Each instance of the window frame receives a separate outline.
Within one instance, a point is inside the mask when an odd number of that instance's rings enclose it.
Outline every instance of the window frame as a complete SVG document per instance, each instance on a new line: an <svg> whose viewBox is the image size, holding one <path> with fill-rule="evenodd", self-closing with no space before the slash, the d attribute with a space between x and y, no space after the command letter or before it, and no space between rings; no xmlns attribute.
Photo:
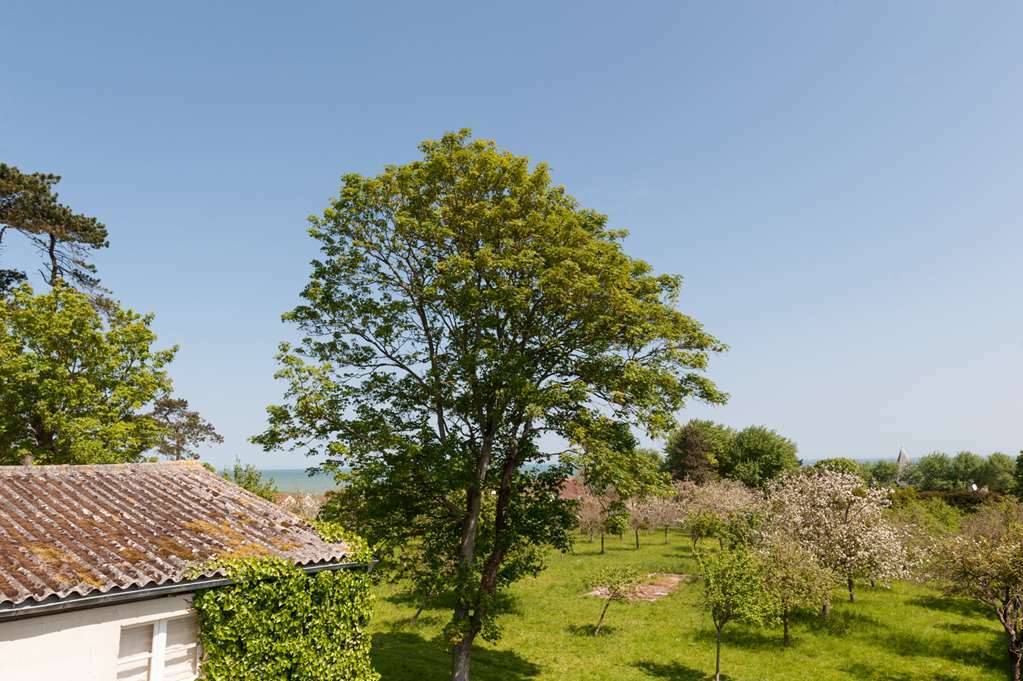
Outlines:
<svg viewBox="0 0 1023 681"><path fill-rule="evenodd" d="M146 681L164 681L168 652L172 653L193 650L191 678L195 680L198 676L201 652L197 638L190 643L178 644L167 647L168 624L176 620L195 619L194 612L162 617L157 619L118 626L119 636L126 629L150 627L151 632L150 651L121 657L119 640L115 668L118 674L125 664L147 662Z"/></svg>

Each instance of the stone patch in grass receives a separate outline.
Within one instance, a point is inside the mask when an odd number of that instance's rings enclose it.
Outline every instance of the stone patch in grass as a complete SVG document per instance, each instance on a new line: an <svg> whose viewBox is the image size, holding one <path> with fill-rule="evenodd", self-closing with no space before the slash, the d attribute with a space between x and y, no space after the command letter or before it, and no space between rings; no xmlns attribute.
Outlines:
<svg viewBox="0 0 1023 681"><path fill-rule="evenodd" d="M692 575L669 573L651 573L646 576L644 583L638 586L634 593L627 599L631 602L643 601L648 602L653 602L667 596L676 591L681 583L689 583L695 581L696 577ZM586 595L605 599L609 596L606 588L601 587L587 593Z"/></svg>

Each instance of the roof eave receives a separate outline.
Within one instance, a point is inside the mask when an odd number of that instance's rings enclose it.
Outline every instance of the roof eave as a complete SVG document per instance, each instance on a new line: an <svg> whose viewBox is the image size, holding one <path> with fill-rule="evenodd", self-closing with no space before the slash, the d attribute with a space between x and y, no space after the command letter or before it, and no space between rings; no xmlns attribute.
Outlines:
<svg viewBox="0 0 1023 681"><path fill-rule="evenodd" d="M24 601L16 605L0 605L0 623L7 621L24 619L46 615L152 599L195 592L201 590L229 585L234 581L226 577L211 577L163 584L112 590L107 592L68 596L61 598L48 598L42 601ZM305 573L312 574L324 571L349 570L364 570L369 573L378 562L374 560L369 562L330 562L297 566Z"/></svg>

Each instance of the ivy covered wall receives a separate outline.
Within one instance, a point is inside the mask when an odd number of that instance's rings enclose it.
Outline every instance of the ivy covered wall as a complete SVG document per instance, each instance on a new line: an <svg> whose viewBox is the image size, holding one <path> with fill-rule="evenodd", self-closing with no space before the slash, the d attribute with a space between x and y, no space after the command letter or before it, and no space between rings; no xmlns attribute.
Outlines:
<svg viewBox="0 0 1023 681"><path fill-rule="evenodd" d="M336 570L307 574L287 560L273 556L223 560L218 563L234 582L230 585L196 593L193 602L199 621L199 638L204 650L201 678L212 681L377 681L380 677L372 668L370 658L370 638L366 630L371 613L371 598L368 575L362 570ZM369 560L368 554L363 548L353 560Z"/></svg>

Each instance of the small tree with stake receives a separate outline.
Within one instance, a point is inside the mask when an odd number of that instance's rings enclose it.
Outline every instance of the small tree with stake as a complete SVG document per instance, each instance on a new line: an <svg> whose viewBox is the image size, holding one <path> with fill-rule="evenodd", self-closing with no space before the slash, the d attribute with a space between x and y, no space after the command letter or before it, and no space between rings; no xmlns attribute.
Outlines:
<svg viewBox="0 0 1023 681"><path fill-rule="evenodd" d="M699 557L704 579L704 608L710 612L716 632L715 681L720 681L722 635L725 625L734 620L744 621L753 624L761 624L773 618L775 613L772 601L766 595L763 584L763 572L761 563L754 555L743 549L718 554L712 557Z"/></svg>
<svg viewBox="0 0 1023 681"><path fill-rule="evenodd" d="M603 625L606 613L612 602L618 601L623 602L629 599L636 591L640 583L640 575L635 569L627 567L608 567L597 572L590 580L590 586L595 590L606 591L606 600L593 633L594 636L598 635Z"/></svg>

